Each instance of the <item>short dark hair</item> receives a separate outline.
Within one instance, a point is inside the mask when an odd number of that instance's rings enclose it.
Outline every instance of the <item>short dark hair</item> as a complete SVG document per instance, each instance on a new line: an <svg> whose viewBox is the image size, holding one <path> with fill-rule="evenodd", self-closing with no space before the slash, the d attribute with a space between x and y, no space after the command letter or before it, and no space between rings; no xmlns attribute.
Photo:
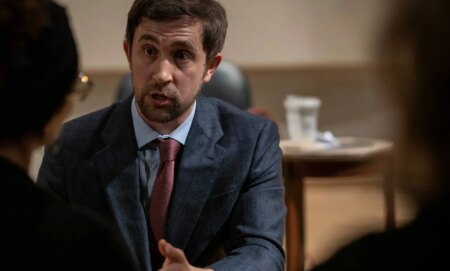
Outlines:
<svg viewBox="0 0 450 271"><path fill-rule="evenodd" d="M0 53L0 128L0 139L10 139L30 133L40 133L51 118L61 107L65 102L67 94L71 91L78 69L78 57L74 40L69 25L65 10L50 0L0 0Z"/></svg>
<svg viewBox="0 0 450 271"><path fill-rule="evenodd" d="M224 8L216 0L135 0L128 14L126 33L126 39L132 45L135 30L142 20L142 18L146 18L157 21L173 21L181 19L185 17L192 18L198 18L204 23L203 34L203 47L206 54L207 61L211 60L217 54L222 51L225 39L228 24Z"/></svg>

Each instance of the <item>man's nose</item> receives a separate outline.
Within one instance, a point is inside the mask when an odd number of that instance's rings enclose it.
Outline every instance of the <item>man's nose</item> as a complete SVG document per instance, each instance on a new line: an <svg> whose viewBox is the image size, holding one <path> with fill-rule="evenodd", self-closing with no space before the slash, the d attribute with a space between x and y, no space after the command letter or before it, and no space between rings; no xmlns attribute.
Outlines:
<svg viewBox="0 0 450 271"><path fill-rule="evenodd" d="M154 70L152 75L152 79L158 84L165 85L173 81L172 73L173 71L173 66L171 62L169 60L165 59L161 59L155 63Z"/></svg>

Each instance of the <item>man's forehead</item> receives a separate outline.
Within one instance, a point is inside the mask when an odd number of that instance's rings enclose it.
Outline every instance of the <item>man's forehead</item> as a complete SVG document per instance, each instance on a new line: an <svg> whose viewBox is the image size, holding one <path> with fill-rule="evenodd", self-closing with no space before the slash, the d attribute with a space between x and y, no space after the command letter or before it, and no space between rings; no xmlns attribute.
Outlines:
<svg viewBox="0 0 450 271"><path fill-rule="evenodd" d="M144 17L141 23L136 30L135 37L134 39L139 43L140 42L151 41L157 43L164 43L168 42L172 45L182 47L202 48L203 26L200 20L155 21Z"/></svg>
<svg viewBox="0 0 450 271"><path fill-rule="evenodd" d="M175 29L192 28L196 28L196 31L200 31L201 34L203 32L203 28L204 22L198 18L194 18L185 16L186 17L181 17L180 19L166 20L158 20L152 19L145 17L143 17L139 26L146 28L161 29L161 28L168 29Z"/></svg>

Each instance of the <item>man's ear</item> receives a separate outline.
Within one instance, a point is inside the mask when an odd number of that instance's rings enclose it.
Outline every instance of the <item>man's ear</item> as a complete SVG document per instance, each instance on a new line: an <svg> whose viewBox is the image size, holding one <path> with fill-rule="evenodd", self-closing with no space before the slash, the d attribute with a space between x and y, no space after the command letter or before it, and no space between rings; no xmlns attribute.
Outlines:
<svg viewBox="0 0 450 271"><path fill-rule="evenodd" d="M123 49L126 55L130 70L131 70L131 44L129 44L128 40L125 39L123 43Z"/></svg>
<svg viewBox="0 0 450 271"><path fill-rule="evenodd" d="M221 62L222 60L222 55L223 54L219 53L217 55L206 64L206 71L203 80L204 83L206 83L210 81L214 73Z"/></svg>

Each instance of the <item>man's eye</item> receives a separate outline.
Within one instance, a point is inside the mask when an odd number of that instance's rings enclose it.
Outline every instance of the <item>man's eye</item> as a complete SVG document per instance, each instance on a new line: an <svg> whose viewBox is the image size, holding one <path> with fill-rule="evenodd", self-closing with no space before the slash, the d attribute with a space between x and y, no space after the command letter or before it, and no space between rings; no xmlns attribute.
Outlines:
<svg viewBox="0 0 450 271"><path fill-rule="evenodd" d="M146 47L148 48L144 48L144 53L149 56L152 56L156 55L156 50L152 47Z"/></svg>
<svg viewBox="0 0 450 271"><path fill-rule="evenodd" d="M174 54L174 58L178 61L187 61L191 59L192 59L192 55L189 52L185 51L178 51Z"/></svg>

